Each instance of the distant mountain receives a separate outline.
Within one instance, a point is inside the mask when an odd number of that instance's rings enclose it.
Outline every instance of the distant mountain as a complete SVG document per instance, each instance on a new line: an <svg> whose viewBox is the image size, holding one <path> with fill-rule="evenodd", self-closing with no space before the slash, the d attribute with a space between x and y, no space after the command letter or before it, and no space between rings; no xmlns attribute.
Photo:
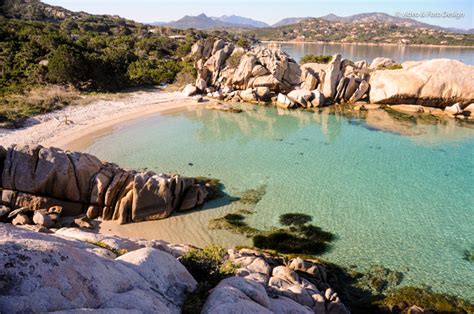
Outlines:
<svg viewBox="0 0 474 314"><path fill-rule="evenodd" d="M256 24L261 25L266 24L262 22L252 20L247 18L236 16L208 17L204 13L197 16L189 16L187 15L177 21L173 21L164 25L180 29L185 29L192 28L204 30L209 29L232 28L249 28L266 27L264 26L255 26Z"/></svg>
<svg viewBox="0 0 474 314"><path fill-rule="evenodd" d="M408 18L404 18L390 15L390 14L379 12L371 12L369 13L362 13L344 17L338 16L334 14L329 14L325 16L321 16L320 19L331 21L339 21L347 23L361 23L374 22L394 24L394 25L401 26L419 28L426 28L441 29L441 27L425 23L420 22L416 20Z"/></svg>
<svg viewBox="0 0 474 314"><path fill-rule="evenodd" d="M269 27L270 25L266 23L261 21L253 20L253 19L240 16L233 15L229 16L224 15L220 17L211 17L212 19L236 25L241 25L245 27L254 27L258 28Z"/></svg>
<svg viewBox="0 0 474 314"><path fill-rule="evenodd" d="M287 18L283 19L276 23L271 26L273 27L278 27L290 25L298 23L310 18L312 17L289 17L291 18Z"/></svg>

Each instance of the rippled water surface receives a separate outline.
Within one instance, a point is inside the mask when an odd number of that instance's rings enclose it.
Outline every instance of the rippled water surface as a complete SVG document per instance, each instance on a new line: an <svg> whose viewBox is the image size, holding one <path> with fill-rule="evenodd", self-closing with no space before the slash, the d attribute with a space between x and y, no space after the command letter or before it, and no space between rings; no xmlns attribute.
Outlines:
<svg viewBox="0 0 474 314"><path fill-rule="evenodd" d="M176 171L182 174L211 176L221 179L230 195L265 184L268 191L256 206L256 213L248 217L249 224L262 228L276 226L281 213L300 212L312 215L315 224L336 234L338 238L324 258L347 266L356 264L363 269L375 263L404 272L404 284L429 284L436 290L458 294L474 301L474 264L463 259L463 252L474 247L474 127L457 125L453 120L438 123L432 119L405 119L380 111L341 114L337 109L326 109L321 112L295 111L280 111L271 107L245 105L243 113L229 113L200 109L164 115L156 115L128 123L96 139L95 143L86 149L104 159L113 161L130 168L148 168L164 172ZM206 238L206 224L202 221L193 226L205 241L212 241L212 237ZM221 207L221 212L230 212L239 206L234 203ZM239 241L224 232L220 235L234 244ZM192 221L195 214L182 215Z"/></svg>
<svg viewBox="0 0 474 314"><path fill-rule="evenodd" d="M414 61L441 58L447 58L461 61L467 64L474 65L474 48L444 47L434 47L396 46L377 46L346 44L329 44L307 43L284 43L277 46L286 52L298 62L305 54L319 54L332 55L338 53L342 54L343 58L347 58L354 61L366 60L370 63L375 57L386 57L391 58L400 63L406 61Z"/></svg>

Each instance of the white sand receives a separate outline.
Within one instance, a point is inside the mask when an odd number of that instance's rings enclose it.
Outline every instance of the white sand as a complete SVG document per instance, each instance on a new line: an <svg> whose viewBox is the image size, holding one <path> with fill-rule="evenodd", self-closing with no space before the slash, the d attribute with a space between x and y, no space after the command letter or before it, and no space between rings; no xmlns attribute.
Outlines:
<svg viewBox="0 0 474 314"><path fill-rule="evenodd" d="M178 92L166 92L157 89L123 94L111 100L99 100L83 106L70 106L60 110L30 118L25 128L10 130L0 129L0 145L7 146L13 144L24 145L40 144L44 146L53 146L65 149L73 148L75 143L122 122L158 112L190 106L196 106L196 101L192 98L186 97ZM73 123L64 123L66 118Z"/></svg>

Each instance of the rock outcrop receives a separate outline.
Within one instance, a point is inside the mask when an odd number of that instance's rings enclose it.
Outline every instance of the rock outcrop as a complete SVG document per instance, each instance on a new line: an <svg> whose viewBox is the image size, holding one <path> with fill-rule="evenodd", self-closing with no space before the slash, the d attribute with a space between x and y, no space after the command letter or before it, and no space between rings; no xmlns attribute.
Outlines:
<svg viewBox="0 0 474 314"><path fill-rule="evenodd" d="M182 92L189 96L199 91L211 98L235 102L240 101L249 102L272 101L276 106L287 109L301 107L316 107L338 103L353 103L363 101L376 104L412 104L443 108L459 102L461 110L453 115L469 115L468 111L463 113L465 107L474 101L474 90L472 82L474 75L474 67L454 60L444 59L403 63L401 70L395 60L383 57L375 58L370 65L364 60L355 62L345 59L339 54L333 55L329 64L310 63L299 65L285 53L279 49L257 47L247 50L219 40L213 42L208 39L197 42L193 47L190 56L194 61L198 76L195 85L186 86ZM313 93L311 97L298 98L291 95L303 95L305 91ZM265 88L265 93L257 92L259 88ZM452 111L446 111L453 116Z"/></svg>
<svg viewBox="0 0 474 314"><path fill-rule="evenodd" d="M228 312L236 311L239 307L254 311L258 309L263 313L349 313L349 311L341 301L335 291L330 287L328 271L325 266L316 262L299 258L292 259L287 266L277 259L266 254L249 249L242 249L238 251L229 250L229 260L240 267L236 273L242 280L232 279L232 282L222 282L211 295L206 303L206 309L222 308L216 301L218 297L225 298L232 301L227 302L225 309ZM260 288L255 287L256 282L272 297L268 300L259 292ZM255 301L250 305L248 304L251 300Z"/></svg>
<svg viewBox="0 0 474 314"><path fill-rule="evenodd" d="M214 48L211 55L202 53L208 44L208 40L199 41L192 47L191 56L195 61L195 66L198 74L196 85L202 92L207 88L218 90L228 86L238 90L245 90L251 88L266 87L275 92L285 91L286 92L290 91L301 83L301 70L299 65L285 53L280 50L270 49L262 47L257 47L247 51L242 48L237 48L231 43L225 43L221 40L216 40L213 45ZM225 62L230 58L236 59L235 64Z"/></svg>
<svg viewBox="0 0 474 314"><path fill-rule="evenodd" d="M120 311L130 311L168 313L180 313L187 294L196 288L197 283L184 266L168 253L154 248L140 248L116 258L111 252L95 245L70 239L23 230L7 224L0 224L0 277L2 281L0 297L0 313L32 313L56 311L70 311L74 310L91 311L100 310L113 312Z"/></svg>
<svg viewBox="0 0 474 314"><path fill-rule="evenodd" d="M462 107L474 102L474 86L473 82L474 72L474 67L455 60L445 59L433 59L433 60L414 62L403 62L402 69L396 70L384 70L376 71L371 74L370 82L370 102L381 104L411 104L442 108L452 105L456 103L460 103Z"/></svg>
<svg viewBox="0 0 474 314"><path fill-rule="evenodd" d="M19 214L31 215L36 224L46 227L50 227L59 222L59 217L74 216L85 214L91 219L101 217L106 220L115 220L121 223L166 218L175 211L188 210L204 203L209 191L202 181L177 175L157 174L153 172L144 172L126 171L112 163L103 162L90 154L65 151L54 148L45 148L41 146L25 147L13 146L7 149L0 148L0 169L2 169L0 185L1 189L1 205L10 208L8 219L14 219ZM18 224L28 223L23 219L15 219ZM27 209L22 212L12 211L20 208ZM55 205L61 208L54 212Z"/></svg>

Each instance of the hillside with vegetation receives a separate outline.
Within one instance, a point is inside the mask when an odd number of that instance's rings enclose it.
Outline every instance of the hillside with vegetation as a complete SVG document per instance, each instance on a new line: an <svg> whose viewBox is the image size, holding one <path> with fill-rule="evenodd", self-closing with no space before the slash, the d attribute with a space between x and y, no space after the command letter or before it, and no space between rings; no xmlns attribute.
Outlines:
<svg viewBox="0 0 474 314"><path fill-rule="evenodd" d="M238 41L226 32L205 33L194 30L180 30L143 24L115 16L71 12L63 8L48 5L35 0L9 0L1 7L2 13L0 20L0 75L0 123L15 121L24 116L47 111L57 107L57 95L43 95L35 103L31 103L31 98L25 93L33 89L53 84L70 87L76 91L105 92L121 90L125 88L174 82L177 77L185 82L194 79L194 69L185 57L196 40L212 36ZM68 102L66 96L62 102Z"/></svg>
<svg viewBox="0 0 474 314"><path fill-rule="evenodd" d="M329 20L321 18L309 18L294 24L270 28L264 28L248 31L249 34L263 41L315 41L326 42L359 43L394 44L414 44L447 45L474 46L474 34L469 34L453 33L439 29L419 27L415 29L412 27L374 20L363 22L346 22L338 20Z"/></svg>

